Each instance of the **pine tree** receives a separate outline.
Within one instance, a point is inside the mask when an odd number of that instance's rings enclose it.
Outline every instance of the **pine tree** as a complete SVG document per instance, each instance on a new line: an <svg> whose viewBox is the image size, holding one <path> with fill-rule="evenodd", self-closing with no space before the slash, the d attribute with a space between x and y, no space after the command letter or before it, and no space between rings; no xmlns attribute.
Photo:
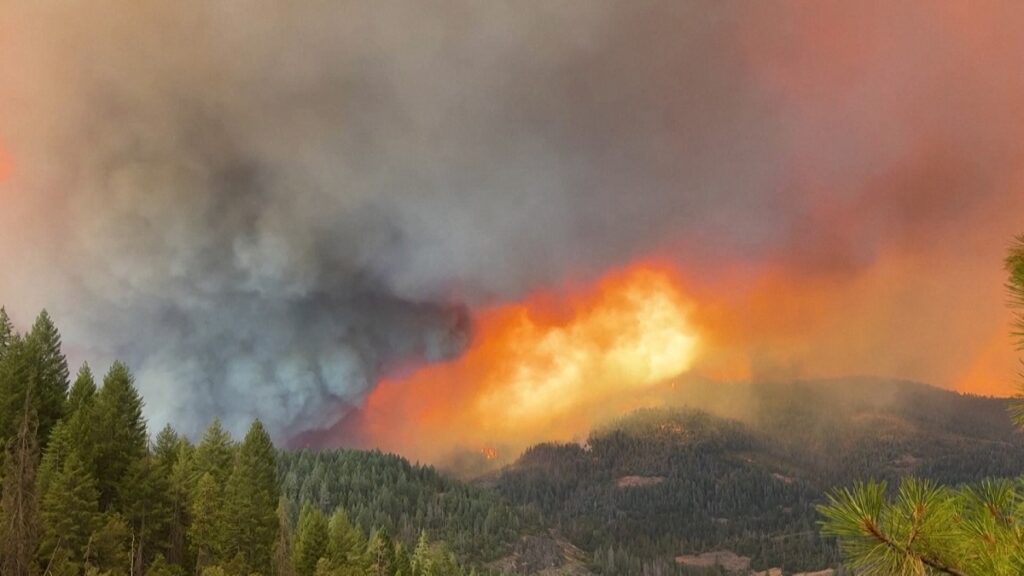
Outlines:
<svg viewBox="0 0 1024 576"><path fill-rule="evenodd" d="M167 552L167 558L171 563L182 566L194 564L189 558L189 552L187 540L187 533L190 522L190 514L193 489L196 483L195 476L194 454L195 449L186 439L180 438L178 442L177 451L169 478L169 491L171 495L172 507L172 516L169 531L169 548ZM158 459L162 452L158 441Z"/></svg>
<svg viewBox="0 0 1024 576"><path fill-rule="evenodd" d="M223 528L221 495L221 490L216 480L211 473L207 471L200 479L192 496L191 521L188 531L188 538L196 558L196 574L201 573L204 567L222 562L223 558L221 553L223 549Z"/></svg>
<svg viewBox="0 0 1024 576"><path fill-rule="evenodd" d="M84 549L98 522L98 493L95 483L78 457L72 452L59 466L54 477L40 493L40 516L41 524L39 553L38 558L41 566L45 566L52 555L59 550L64 552L68 561L81 564L84 557Z"/></svg>
<svg viewBox="0 0 1024 576"><path fill-rule="evenodd" d="M47 311L43 310L37 318L27 338L34 343L33 349L36 354L37 372L36 389L40 439L46 440L56 422L63 418L69 385L69 371L66 359L61 348L61 338L57 329Z"/></svg>
<svg viewBox="0 0 1024 576"><path fill-rule="evenodd" d="M10 442L6 453L0 507L0 574L7 576L29 576L32 572L32 560L37 545L38 525L35 488L36 462L38 453L36 412L32 401L33 391L31 385L24 396L22 413L15 438Z"/></svg>
<svg viewBox="0 0 1024 576"><path fill-rule="evenodd" d="M67 405L68 413L72 414L84 408L93 404L97 392L97 388L95 382L91 369L88 363L84 363L77 374L76 378L69 392Z"/></svg>
<svg viewBox="0 0 1024 576"><path fill-rule="evenodd" d="M1012 334L1015 346L1019 352L1024 352L1024 234L1016 239L1005 262L1005 267L1008 273L1007 287L1010 305L1014 313L1014 320ZM1020 394L1011 408L1011 412L1018 426L1024 429L1024 370L1021 372ZM1022 368L1024 368L1024 361L1022 361Z"/></svg>
<svg viewBox="0 0 1024 576"><path fill-rule="evenodd" d="M369 574L376 576L393 576L396 567L395 546L386 528L379 528L372 536L367 550L367 554L370 567Z"/></svg>
<svg viewBox="0 0 1024 576"><path fill-rule="evenodd" d="M99 475L96 450L98 443L102 442L103 431L98 426L96 419L97 388L90 368L85 363L80 369L70 391L67 406L67 414L63 425L66 429L67 441L70 450L76 453L88 472L95 480Z"/></svg>
<svg viewBox="0 0 1024 576"><path fill-rule="evenodd" d="M124 574L131 571L131 556L132 542L130 530L126 522L117 514L107 514L91 537L86 547L84 554L87 568L92 567L97 573Z"/></svg>
<svg viewBox="0 0 1024 576"><path fill-rule="evenodd" d="M169 482L169 478L163 474L152 456L148 455L131 463L119 493L120 509L130 527L134 542L133 550L135 571L139 572L155 554L167 552L171 545L169 531L172 519L172 506Z"/></svg>
<svg viewBox="0 0 1024 576"><path fill-rule="evenodd" d="M325 557L327 550L328 525L324 514L307 502L301 510L292 551L292 562L296 576L313 576L319 559Z"/></svg>
<svg viewBox="0 0 1024 576"><path fill-rule="evenodd" d="M364 554L367 543L361 532L351 525L344 510L339 508L330 518L329 527L329 536L327 548L327 554L333 565L353 570L364 568L365 562Z"/></svg>
<svg viewBox="0 0 1024 576"><path fill-rule="evenodd" d="M425 530L420 535L412 556L411 565L413 576L436 576L433 567L433 561L431 557L431 552Z"/></svg>
<svg viewBox="0 0 1024 576"><path fill-rule="evenodd" d="M122 362L115 362L105 377L96 401L96 427L103 432L97 435L95 445L97 482L100 494L100 506L103 511L110 508L121 509L123 496L126 491L126 481L132 465L147 455L147 437L146 424L142 414L143 402L134 385L134 380L127 367Z"/></svg>
<svg viewBox="0 0 1024 576"><path fill-rule="evenodd" d="M292 556L293 540L291 528L289 505L288 501L282 497L279 501L276 513L278 524L278 535L273 547L273 563L275 576L294 576L294 568L292 562Z"/></svg>
<svg viewBox="0 0 1024 576"><path fill-rule="evenodd" d="M280 496L277 478L276 461L276 452L269 436L260 421L256 419L238 449L232 473L227 482L225 492L225 534L228 547L227 554L240 554L246 573L257 572L268 574L271 568L272 548L277 535L278 524L276 506Z"/></svg>
<svg viewBox="0 0 1024 576"><path fill-rule="evenodd" d="M28 390L37 387L39 369L36 350L38 346L33 342L19 335L14 335L10 340L7 348L0 360L0 448L5 448L17 433L23 412ZM33 412L38 415L39 407L38 398L33 394ZM37 435L36 444L41 445L45 443Z"/></svg>
<svg viewBox="0 0 1024 576"><path fill-rule="evenodd" d="M8 315L4 307L0 307L0 357L4 356L3 355L16 333L13 324Z"/></svg>
<svg viewBox="0 0 1024 576"><path fill-rule="evenodd" d="M223 489L231 472L234 458L234 452L233 443L230 435L223 427L219 419L215 419L208 428L196 450L195 457L195 466L198 477L208 473L212 476L220 488Z"/></svg>

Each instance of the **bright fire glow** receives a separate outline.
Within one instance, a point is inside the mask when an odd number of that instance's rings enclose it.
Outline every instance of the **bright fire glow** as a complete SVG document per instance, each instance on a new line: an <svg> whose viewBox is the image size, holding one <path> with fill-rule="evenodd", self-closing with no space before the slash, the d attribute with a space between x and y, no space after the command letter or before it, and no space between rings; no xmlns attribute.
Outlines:
<svg viewBox="0 0 1024 576"><path fill-rule="evenodd" d="M638 265L606 277L592 287L560 295L540 294L521 302L484 309L477 314L474 337L465 353L455 361L425 366L405 376L383 381L369 397L363 414L363 430L377 446L430 460L457 447L485 444L489 446L521 446L536 440L568 439L585 432L596 419L635 407L635 398L665 380L689 370L699 350L699 338L690 320L691 305L671 271L652 265Z"/></svg>

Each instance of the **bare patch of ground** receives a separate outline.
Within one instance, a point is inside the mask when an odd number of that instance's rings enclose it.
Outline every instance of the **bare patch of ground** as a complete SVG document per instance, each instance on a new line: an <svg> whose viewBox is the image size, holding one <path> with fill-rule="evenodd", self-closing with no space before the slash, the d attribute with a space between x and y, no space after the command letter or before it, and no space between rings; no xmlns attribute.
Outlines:
<svg viewBox="0 0 1024 576"><path fill-rule="evenodd" d="M619 488L630 488L651 486L659 484L665 481L665 477L659 476L647 476L627 475L619 478L616 482L616 486Z"/></svg>

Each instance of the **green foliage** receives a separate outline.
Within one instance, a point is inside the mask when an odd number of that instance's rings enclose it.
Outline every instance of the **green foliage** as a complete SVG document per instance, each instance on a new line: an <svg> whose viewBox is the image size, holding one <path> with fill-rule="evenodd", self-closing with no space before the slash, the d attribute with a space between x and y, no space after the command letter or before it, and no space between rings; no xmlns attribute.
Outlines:
<svg viewBox="0 0 1024 576"><path fill-rule="evenodd" d="M67 409L69 413L74 413L92 405L96 395L97 389L91 369L86 362L80 369L68 395Z"/></svg>
<svg viewBox="0 0 1024 576"><path fill-rule="evenodd" d="M327 547L327 556L334 567L343 567L354 571L365 568L366 562L365 553L367 542L362 533L349 522L348 517L343 509L338 509L331 517L329 523L329 533Z"/></svg>
<svg viewBox="0 0 1024 576"><path fill-rule="evenodd" d="M328 521L320 510L307 503L301 509L292 550L292 563L296 576L313 576L315 572L318 561L326 556L328 546Z"/></svg>
<svg viewBox="0 0 1024 576"><path fill-rule="evenodd" d="M37 318L28 336L28 340L33 342L36 355L37 371L36 393L38 398L37 402L39 417L39 432L41 438L47 439L54 425L63 417L69 384L69 369L64 355L61 349L61 337L49 314L44 309Z"/></svg>
<svg viewBox="0 0 1024 576"><path fill-rule="evenodd" d="M219 487L223 488L231 471L234 458L233 442L230 435L223 427L219 419L215 419L208 428L196 450L195 457L195 474L199 477L207 473L211 475Z"/></svg>
<svg viewBox="0 0 1024 576"><path fill-rule="evenodd" d="M976 487L953 489L910 478L903 482L895 496L890 497L885 483L876 482L857 484L853 488L836 490L830 495L828 504L821 506L823 533L839 537L846 563L866 576L942 574L992 576L1024 574L1024 533L1021 528L1022 508L1020 486L1007 481L984 481Z"/></svg>
<svg viewBox="0 0 1024 576"><path fill-rule="evenodd" d="M0 570L4 576L114 576L127 573L154 576L249 576L263 574L270 576L366 576L374 557L376 573L388 576L459 576L463 573L443 543L429 544L423 537L413 554L407 553L409 540L428 524L444 524L499 509L508 514L494 494L469 487L396 457L304 453L299 459L278 453L262 423L256 421L237 445L220 423L214 420L197 447L167 425L150 446L141 399L127 366L115 361L98 390L90 366L83 364L69 390L67 366L61 351L60 337L49 316L42 312L28 336L18 336L4 310L0 312L0 430L3 442L3 484L0 502ZM336 487L351 486L340 498L355 505L357 521L331 501L340 499ZM489 524L483 528L458 533L468 542L478 534L510 535ZM282 483L304 495L291 501L283 495ZM308 482L302 477L310 463L317 472ZM296 527L293 501L304 505ZM365 533L373 524L382 526L369 541ZM390 529L402 532L392 540Z"/></svg>
<svg viewBox="0 0 1024 576"><path fill-rule="evenodd" d="M41 535L38 558L41 565L46 565L48 559L59 549L67 561L80 562L84 557L84 550L99 520L98 493L95 482L77 455L73 453L69 455L60 463L50 460L54 446L52 441L44 461L47 465L54 466L53 477L41 491L40 500Z"/></svg>
<svg viewBox="0 0 1024 576"><path fill-rule="evenodd" d="M0 356L2 356L6 350L15 334L14 326L5 308L0 305Z"/></svg>
<svg viewBox="0 0 1024 576"><path fill-rule="evenodd" d="M147 455L147 437L146 424L142 414L143 403L134 384L134 380L126 365L120 362L115 362L105 377L96 400L94 447L95 451L97 481L100 494L100 505L104 509L126 503L133 464Z"/></svg>
<svg viewBox="0 0 1024 576"><path fill-rule="evenodd" d="M97 530L93 533L85 555L85 563L101 573L122 574L130 567L132 538L130 528L121 516L115 513L107 515Z"/></svg>
<svg viewBox="0 0 1024 576"><path fill-rule="evenodd" d="M25 391L22 410L16 434L8 443L3 471L2 494L0 498L0 574L7 576L28 576L34 571L32 562L37 544L38 526L35 485L37 466L38 446L36 442L37 424L31 389Z"/></svg>
<svg viewBox="0 0 1024 576"><path fill-rule="evenodd" d="M449 545L461 557L485 563L507 554L521 531L537 522L534 514L528 520L493 491L454 480L439 473L433 467L414 465L400 457L381 453L350 450L326 451L308 451L281 452L278 459L283 495L290 501L312 503L326 514L343 508L350 523L366 535L376 527L386 528L395 539L412 546L423 529Z"/></svg>
<svg viewBox="0 0 1024 576"><path fill-rule="evenodd" d="M196 565L200 568L214 563L221 555L223 548L223 507L221 495L221 489L211 472L206 472L200 478L192 495L191 502L191 522L188 530L188 534L196 559Z"/></svg>
<svg viewBox="0 0 1024 576"><path fill-rule="evenodd" d="M1019 351L1024 351L1024 235L1018 237L1012 247L1006 260L1005 265L1008 274L1007 289L1009 293L1009 304L1014 313L1014 321L1012 334L1016 346ZM1024 427L1024 381L1021 381L1021 393L1018 397L1018 401L1012 405L1011 412L1018 426ZM1024 372L1020 375L1024 379Z"/></svg>
<svg viewBox="0 0 1024 576"><path fill-rule="evenodd" d="M280 497L276 473L276 451L270 438L260 421L256 419L238 449L233 468L226 484L224 517L225 521L224 537L227 544L225 553L229 555L240 555L244 573L258 572L266 574L270 572L273 544L277 537L278 523L276 505Z"/></svg>

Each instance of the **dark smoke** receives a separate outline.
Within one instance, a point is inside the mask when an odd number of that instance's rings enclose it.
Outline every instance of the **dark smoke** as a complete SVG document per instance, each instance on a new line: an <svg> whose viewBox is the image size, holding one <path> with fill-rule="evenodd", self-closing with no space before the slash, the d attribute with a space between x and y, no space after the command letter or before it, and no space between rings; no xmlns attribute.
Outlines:
<svg viewBox="0 0 1024 576"><path fill-rule="evenodd" d="M806 11L783 2L766 12L732 2L523 3L519 2L39 2L0 0L0 140L15 161L14 177L0 188L8 212L0 218L1 256L16 273L0 279L0 299L24 314L46 305L65 326L71 351L81 357L124 358L136 367L154 425L173 420L192 433L217 414L236 429L256 415L281 435L327 424L344 404L358 404L384 369L458 353L469 324L460 307L518 295L569 275L585 277L655 251L714 276L724 263L777 264L796 274L851 274L870 266L887 246L930 251L929 241L953 230L948 220L1004 213L1006 172L1021 119L1001 128L988 121L1011 103L972 91L971 82L992 88L991 71L968 72L935 23L913 11L872 6L850 24L859 33L878 32L890 52L879 57L856 43L844 54L854 77L815 74L831 62L832 38L804 38ZM786 78L806 73L812 85L850 84L835 94L791 93ZM926 29L905 42L883 23L894 15ZM944 94L934 108L924 97Z"/></svg>

